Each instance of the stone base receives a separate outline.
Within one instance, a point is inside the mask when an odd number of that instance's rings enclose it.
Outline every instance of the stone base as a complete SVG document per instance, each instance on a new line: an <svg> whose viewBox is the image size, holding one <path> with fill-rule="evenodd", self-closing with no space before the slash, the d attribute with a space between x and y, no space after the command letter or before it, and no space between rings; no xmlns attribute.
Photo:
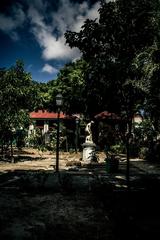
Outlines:
<svg viewBox="0 0 160 240"><path fill-rule="evenodd" d="M92 162L95 155L96 144L95 144L91 142L87 142L82 144L83 150L82 160L86 163L90 163Z"/></svg>

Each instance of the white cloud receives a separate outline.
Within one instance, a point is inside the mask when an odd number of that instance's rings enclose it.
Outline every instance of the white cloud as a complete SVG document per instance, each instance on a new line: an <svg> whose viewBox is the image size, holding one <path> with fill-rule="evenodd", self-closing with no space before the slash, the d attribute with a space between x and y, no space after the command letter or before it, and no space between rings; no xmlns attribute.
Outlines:
<svg viewBox="0 0 160 240"><path fill-rule="evenodd" d="M31 22L32 26L31 30L42 49L42 56L45 60L60 59L64 59L73 60L80 57L80 51L76 48L71 49L65 42L64 33L68 30L75 31L79 31L84 22L84 20L88 18L93 19L98 18L98 13L99 3L94 4L90 9L87 2L79 3L72 3L68 0L61 0L58 10L55 12L50 13L50 17L52 18L52 22L50 24L46 21L45 17L41 12L36 9L34 5L30 6L28 13L28 16ZM45 5L44 8L45 10Z"/></svg>
<svg viewBox="0 0 160 240"><path fill-rule="evenodd" d="M66 31L67 30L76 31L76 32L80 31L81 27L84 23L84 22L87 18L92 19L99 18L99 15L98 10L100 6L99 2L96 3L90 8L87 2L85 1L81 3L72 3L68 0L60 0L61 4L57 12L55 13L53 13L53 25L58 27L59 34L63 35Z"/></svg>
<svg viewBox="0 0 160 240"><path fill-rule="evenodd" d="M28 10L24 11L21 4L17 3L11 6L10 15L5 15L4 13L0 13L0 30L4 32L10 36L14 40L18 40L19 36L17 30L18 28L22 28L24 23L29 20L31 27L30 31L34 34L36 40L42 49L42 56L45 60L60 59L68 60L72 60L76 59L80 57L80 51L75 48L72 49L67 45L65 43L64 33L68 30L79 32L81 28L87 18L94 19L99 17L98 11L97 11L100 5L99 2L94 4L91 8L86 0L81 3L76 3L69 0L59 0L58 8L55 12L51 7L49 8L50 1L38 0L26 0L26 4L28 5Z"/></svg>
<svg viewBox="0 0 160 240"><path fill-rule="evenodd" d="M58 73L58 69L57 69L52 66L48 64L45 64L42 69L41 71L44 72L46 72L50 74L54 74Z"/></svg>
<svg viewBox="0 0 160 240"><path fill-rule="evenodd" d="M89 4L85 0L81 3L75 3L68 0L59 0L58 9L55 10L51 7L49 8L50 1L36 0L25 0L28 7L25 14L23 10L22 5L18 4L13 5L10 10L11 15L6 15L0 12L0 30L4 32L10 36L14 40L19 40L17 29L24 26L23 25L28 19L30 24L30 30L34 35L36 40L40 46L42 50L42 58L46 60L59 59L68 60L72 60L76 59L80 57L80 51L76 48L71 49L68 45L65 44L66 41L64 37L64 33L68 30L75 31L80 31L81 27L84 23L87 18L93 19L98 18L98 14L99 2L89 7Z"/></svg>
<svg viewBox="0 0 160 240"><path fill-rule="evenodd" d="M17 4L19 5L14 5L16 6L11 9L11 16L8 16L2 13L0 13L0 30L4 32L9 35L14 40L18 40L19 38L19 37L16 31L18 29L16 28L22 27L23 24L25 20L25 15L22 9L21 5Z"/></svg>

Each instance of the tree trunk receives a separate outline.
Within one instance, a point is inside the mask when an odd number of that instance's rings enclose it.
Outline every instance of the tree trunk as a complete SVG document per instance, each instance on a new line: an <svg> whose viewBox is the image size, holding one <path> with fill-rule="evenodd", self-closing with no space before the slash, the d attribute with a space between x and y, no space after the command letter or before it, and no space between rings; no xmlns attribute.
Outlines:
<svg viewBox="0 0 160 240"><path fill-rule="evenodd" d="M126 169L126 177L127 185L127 189L130 190L130 143L132 131L132 120L129 120L128 123L128 131L126 139L126 158L127 162Z"/></svg>
<svg viewBox="0 0 160 240"><path fill-rule="evenodd" d="M14 162L13 151L12 139L11 141L11 162L14 163L15 161Z"/></svg>

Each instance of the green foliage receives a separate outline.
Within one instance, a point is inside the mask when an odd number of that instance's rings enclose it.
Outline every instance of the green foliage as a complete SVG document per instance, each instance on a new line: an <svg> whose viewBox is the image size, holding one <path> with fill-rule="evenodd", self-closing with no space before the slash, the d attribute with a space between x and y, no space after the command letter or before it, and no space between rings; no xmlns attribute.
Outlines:
<svg viewBox="0 0 160 240"><path fill-rule="evenodd" d="M125 153L125 147L123 143L119 143L119 144L112 145L110 148L110 151L115 154L120 154Z"/></svg>
<svg viewBox="0 0 160 240"><path fill-rule="evenodd" d="M0 128L2 129L6 127L10 129L17 127L18 121L20 125L20 120L24 121L25 109L27 110L30 108L31 102L30 92L31 88L31 75L25 72L23 67L23 63L19 61L17 61L16 65L7 70L1 70L0 75L0 103L1 107L0 112Z"/></svg>
<svg viewBox="0 0 160 240"><path fill-rule="evenodd" d="M99 21L93 20L86 20L80 31L76 32L67 31L65 35L67 43L72 47L78 47L82 53L83 58L87 61L88 65L86 76L86 85L85 89L86 97L86 103L88 114L92 117L97 113L106 110L117 113L121 116L122 122L125 123L127 131L121 133L122 139L126 145L127 157L127 181L129 184L129 154L140 151L136 146L137 143L132 142L132 119L137 111L143 110L147 117L151 119L154 129L158 134L160 131L160 112L159 108L160 102L160 83L159 79L160 73L159 69L160 55L159 45L160 41L160 4L159 0L144 0L140 1L132 0L118 0L114 1L101 1L101 6L99 10ZM150 141L150 152L153 152L152 141ZM154 137L154 132L151 132L152 138Z"/></svg>
<svg viewBox="0 0 160 240"><path fill-rule="evenodd" d="M139 72L139 76L141 84L141 89L142 87L145 94L145 99L143 107L144 111L147 116L151 118L152 123L157 131L159 132L160 130L160 123L159 118L160 120L160 111L159 107L160 103L160 56L160 49L158 48L158 44L159 43L155 44L149 48L145 49L144 51L137 55L134 62L137 72Z"/></svg>
<svg viewBox="0 0 160 240"><path fill-rule="evenodd" d="M37 110L42 109L47 109L49 108L50 100L50 92L52 89L52 85L51 87L49 83L33 82L33 89L35 93L33 97L34 97L34 102L33 109Z"/></svg>
<svg viewBox="0 0 160 240"><path fill-rule="evenodd" d="M40 146L44 145L44 142L41 131L39 128L35 128L35 130L28 136L30 137L27 137L26 141L29 146L35 146L40 148Z"/></svg>
<svg viewBox="0 0 160 240"><path fill-rule="evenodd" d="M63 105L63 111L67 113L85 112L85 100L84 96L85 82L85 72L87 68L87 63L83 60L78 60L78 61L68 64L61 70L56 81L50 83L51 86L49 90L50 99L49 106L50 109L54 109L56 108L55 103L55 98L58 92L61 92L63 96L64 100Z"/></svg>
<svg viewBox="0 0 160 240"><path fill-rule="evenodd" d="M148 118L142 120L142 122L138 124L134 124L133 129L133 138L131 143L130 150L132 155L137 157L138 156L146 159L148 156L152 157L150 153L148 152L152 152L153 155L154 148L155 142L156 144L157 134L156 129L155 129L152 121Z"/></svg>
<svg viewBox="0 0 160 240"><path fill-rule="evenodd" d="M29 121L28 116L28 112L31 108L33 101L32 97L33 93L32 85L32 81L31 77L29 73L25 72L24 67L24 65L22 61L17 61L15 65L15 66L12 67L8 69L1 69L0 72L0 106L1 104L0 113L0 123L1 141L2 145L6 143L6 138L7 132L12 132L16 130L16 129L23 128L27 126ZM12 135L7 141L11 143L13 138L12 139Z"/></svg>
<svg viewBox="0 0 160 240"><path fill-rule="evenodd" d="M134 127L135 141L139 141L137 140L141 141L144 140L142 141L149 140L155 138L156 138L156 133L153 123L150 119L144 119L141 123L136 126L136 124Z"/></svg>
<svg viewBox="0 0 160 240"><path fill-rule="evenodd" d="M86 20L80 32L76 33L76 32L67 31L65 35L67 43L72 47L78 47L81 51L85 60L88 62L88 74L86 74L86 103L88 112L92 115L106 109L112 112L121 112L128 120L132 118L134 113L139 105L143 103L144 98L144 94L141 87L141 81L139 84L139 77L133 66L133 61L136 55L141 52L145 48L152 46L155 40L155 35L158 29L156 24L157 20L155 16L155 11L157 11L157 7L158 1L145 0L141 1L131 0L118 0L116 1L108 2L102 1L99 11L100 15L99 22L92 20Z"/></svg>

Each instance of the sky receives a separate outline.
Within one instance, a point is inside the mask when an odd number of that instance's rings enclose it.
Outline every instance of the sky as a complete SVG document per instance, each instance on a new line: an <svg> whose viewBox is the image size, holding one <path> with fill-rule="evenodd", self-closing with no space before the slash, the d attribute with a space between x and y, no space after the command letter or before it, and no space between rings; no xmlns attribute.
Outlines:
<svg viewBox="0 0 160 240"><path fill-rule="evenodd" d="M100 6L100 2L96 0L0 0L0 51L1 55L0 62L0 68L4 67L8 68L14 65L17 59L20 59L24 61L26 71L31 73L33 80L40 82L47 82L56 78L59 71L65 64L80 58L81 54L77 48L71 49L65 42L64 33L68 30L79 32L86 18L94 19L99 17L98 10Z"/></svg>

